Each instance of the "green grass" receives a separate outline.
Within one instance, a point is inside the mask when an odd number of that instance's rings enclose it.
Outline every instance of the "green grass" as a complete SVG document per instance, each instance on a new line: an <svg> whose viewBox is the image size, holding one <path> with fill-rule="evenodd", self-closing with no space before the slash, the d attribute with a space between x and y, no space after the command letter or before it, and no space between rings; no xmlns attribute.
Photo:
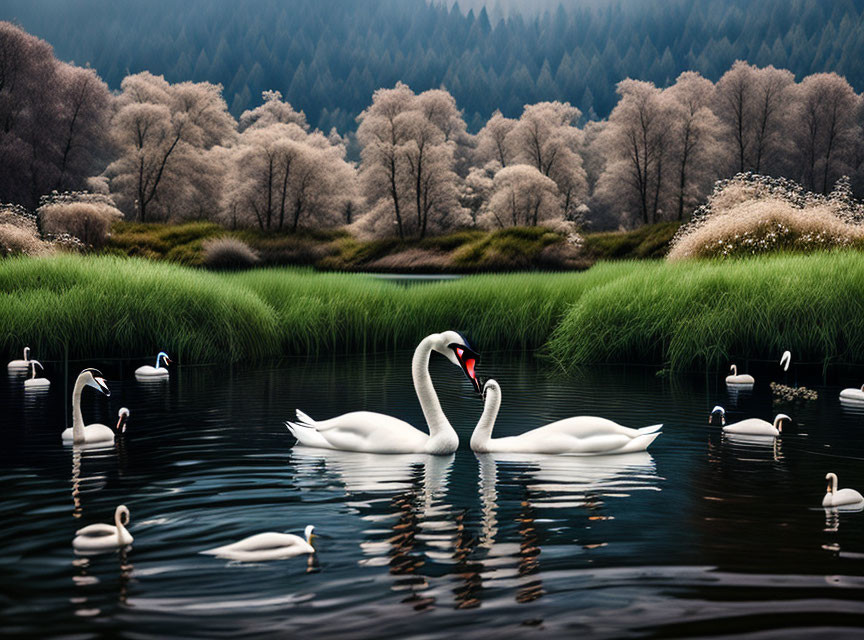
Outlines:
<svg viewBox="0 0 864 640"><path fill-rule="evenodd" d="M234 360L246 356L258 358L274 353L280 343L274 310L248 289L221 276L168 263L113 257L90 257L65 255L43 259L0 259L0 341L5 352L17 352L25 343L33 348L36 355L48 359L62 357L67 345L70 357L81 358L100 356L141 356L165 349L188 362Z"/></svg>
<svg viewBox="0 0 864 640"><path fill-rule="evenodd" d="M665 222L652 225L647 225L634 230L585 234L584 249L586 257L596 259L630 259L661 258L665 256L668 251L671 240L679 226L679 222Z"/></svg>
<svg viewBox="0 0 864 640"><path fill-rule="evenodd" d="M566 369L590 362L647 362L677 369L724 363L732 356L771 357L789 348L802 360L864 362L864 255L850 252L765 257L723 262L690 261L675 263L638 261L601 263L584 272L494 274L469 276L459 280L406 287L360 274L319 273L310 269L271 268L228 274L211 273L170 263L128 258L66 255L49 258L9 258L0 261L0 345L7 355L17 354L26 343L45 359L61 357L68 346L69 357L145 356L163 347L185 363L253 359L276 356L350 353L412 347L426 334L447 329L463 330L481 351L496 349L540 349Z"/></svg>
<svg viewBox="0 0 864 640"><path fill-rule="evenodd" d="M546 348L547 353L564 367L587 362L652 362L679 371L696 366L725 364L733 356L774 358L788 348L800 359L824 362L864 362L864 255L853 251L808 255L783 255L722 262L644 263L627 275L591 289L568 311Z"/></svg>

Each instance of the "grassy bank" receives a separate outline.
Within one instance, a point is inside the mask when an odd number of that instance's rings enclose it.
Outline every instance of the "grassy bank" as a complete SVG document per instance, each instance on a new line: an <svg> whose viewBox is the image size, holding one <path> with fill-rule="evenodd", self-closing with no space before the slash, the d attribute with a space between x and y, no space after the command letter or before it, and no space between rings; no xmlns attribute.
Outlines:
<svg viewBox="0 0 864 640"><path fill-rule="evenodd" d="M645 263L626 275L592 288L568 311L547 346L548 353L565 367L574 363L606 361L664 363L673 370L706 364L725 364L732 356L776 358L784 349L791 349L798 360L864 363L864 254L852 252L778 256L719 262Z"/></svg>
<svg viewBox="0 0 864 640"><path fill-rule="evenodd" d="M291 268L262 269L232 274L218 274L167 263L128 258L67 255L41 259L0 259L0 344L4 353L18 353L26 342L44 359L61 357L67 345L70 357L141 356L162 347L186 363L299 354L340 353L390 348L410 348L429 332L449 328L463 329L483 348L538 348L542 346L568 307L593 286L632 270L628 264L603 265L585 273L482 275L451 282L407 287L359 274L331 274Z"/></svg>
<svg viewBox="0 0 864 640"><path fill-rule="evenodd" d="M203 244L206 239L222 236L238 237L258 253L264 266L308 266L325 271L467 273L537 269L556 270L587 269L594 261L587 259L560 234L543 228L511 228L492 232L469 230L417 240L396 238L362 241L341 230L305 231L295 233L265 233L253 230L231 231L209 221L172 224L119 222L115 224L106 250L109 254L169 261L190 266L201 266L204 260Z"/></svg>
<svg viewBox="0 0 864 640"><path fill-rule="evenodd" d="M60 358L67 347L71 357L143 356L163 347L186 363L293 355L357 352L412 347L429 332L451 328L463 330L482 349L539 349L566 368L589 362L647 362L682 369L707 363L719 364L734 356L773 358L786 348L804 360L864 362L864 258L858 252L802 256L782 256L723 262L636 262L602 263L585 272L478 275L455 281L407 287L360 274L330 274L286 267L219 275L168 263L113 257L60 256L46 259L0 259L0 344L7 355L17 354L26 342L41 358Z"/></svg>
<svg viewBox="0 0 864 640"><path fill-rule="evenodd" d="M211 222L194 222L174 224L120 222L115 224L106 250L109 254L169 261L190 266L201 266L203 261L203 242L209 238L228 235L242 240L258 253L264 266L308 266L324 271L455 273L472 273L532 270L584 270L598 260L660 258L665 255L671 239L678 227L678 223L659 223L630 231L587 233L581 247L571 246L561 234L542 228L513 228L495 231L469 230L417 240L396 238L362 241L343 230L305 231L294 234L265 233L253 230L231 231Z"/></svg>

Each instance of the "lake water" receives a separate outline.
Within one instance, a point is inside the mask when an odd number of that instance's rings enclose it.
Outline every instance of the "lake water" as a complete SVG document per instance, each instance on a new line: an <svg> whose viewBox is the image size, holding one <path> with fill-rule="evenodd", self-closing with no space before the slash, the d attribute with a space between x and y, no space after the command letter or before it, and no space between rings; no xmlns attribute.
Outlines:
<svg viewBox="0 0 864 640"><path fill-rule="evenodd" d="M282 422L300 408L321 419L354 409L379 410L423 424L410 379L410 352L318 361L291 360L260 367L176 367L169 383L144 385L132 379L130 364L71 363L72 373L87 365L103 368L112 391L110 399L85 389L84 421L113 422L121 405L132 409L127 437L112 449L72 453L59 439L67 415L62 363L46 364L54 385L47 395L25 395L19 378L0 379L3 446L0 458L0 608L3 634L38 637L340 637L345 638L578 636L584 638L720 636L743 632L766 637L861 636L864 625L864 513L827 514L820 506L828 470L838 473L841 485L864 489L864 413L840 408L837 385L819 386L819 401L773 408L767 390L768 368L758 376L756 392L731 397L716 376L658 377L654 368L600 366L564 378L528 356L485 353L479 370L502 383L503 403L495 434L513 434L572 414L602 415L632 427L664 422L663 434L645 455L605 458L475 456L466 445L483 405L456 368L435 355L430 369L444 407L463 443L456 455L437 458L366 455L295 449ZM317 556L255 564L224 561L198 552L263 531L301 532L306 524L315 524ZM706 423L714 404L726 405L729 421L751 416L771 418L779 408L795 419L775 446L734 443ZM122 503L131 509L132 548L82 559L71 548L74 531L87 523L112 521L115 506Z"/></svg>

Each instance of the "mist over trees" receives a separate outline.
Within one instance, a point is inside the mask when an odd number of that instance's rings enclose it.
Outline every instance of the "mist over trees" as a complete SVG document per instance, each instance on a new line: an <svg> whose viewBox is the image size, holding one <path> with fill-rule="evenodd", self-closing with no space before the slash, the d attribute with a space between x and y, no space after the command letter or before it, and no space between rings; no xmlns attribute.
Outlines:
<svg viewBox="0 0 864 640"><path fill-rule="evenodd" d="M440 87L419 92L401 80L374 91L356 121L356 161L348 157L349 135L312 126L306 114L276 90L263 90L257 104L234 119L219 84L190 80L173 82L145 70L125 77L113 95L94 70L58 61L48 44L5 22L0 25L0 201L35 209L46 193L87 189L108 199L130 220L148 222L208 219L230 226L276 233L345 226L364 236L419 238L463 228L544 225L569 233L584 224L600 229L687 219L718 180L746 170L789 178L818 193L828 193L841 176L849 175L854 192L864 192L864 125L862 99L845 78L835 73L815 73L797 81L790 71L735 60L715 83L695 71L685 71L664 87L643 79L625 79L616 84L617 100L607 119L586 121L580 109L565 99L524 104L512 118L497 110L476 135L469 132L464 113L452 92Z"/></svg>
<svg viewBox="0 0 864 640"><path fill-rule="evenodd" d="M477 132L497 108L508 118L517 118L526 104L560 101L578 108L586 119L607 117L617 103L616 84L629 77L669 87L683 71L696 71L715 83L738 58L756 66L790 70L797 81L818 72L838 72L858 91L864 90L864 31L860 27L864 6L857 0L566 0L447 1L403 0L244 0L241 12L234 0L148 0L144 2L97 0L4 0L0 5L0 19L13 20L54 46L60 59L95 68L114 91L126 75L148 71L173 83L186 81L220 83L230 111L236 117L257 105L262 91L277 90L319 130L350 132L376 89L403 81L418 93L446 86L464 111L469 132Z"/></svg>

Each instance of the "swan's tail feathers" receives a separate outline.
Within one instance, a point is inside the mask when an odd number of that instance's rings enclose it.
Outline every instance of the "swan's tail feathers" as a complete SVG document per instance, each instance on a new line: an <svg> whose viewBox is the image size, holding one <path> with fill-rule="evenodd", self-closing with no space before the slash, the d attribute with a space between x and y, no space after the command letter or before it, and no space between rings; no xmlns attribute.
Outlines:
<svg viewBox="0 0 864 640"><path fill-rule="evenodd" d="M647 433L632 439L619 453L626 453L644 451L648 449L648 448L659 435L662 435L659 432Z"/></svg>
<svg viewBox="0 0 864 640"><path fill-rule="evenodd" d="M662 428L664 424L656 424L658 425L653 425L637 429L638 433L644 435L651 434L659 432Z"/></svg>
<svg viewBox="0 0 864 640"><path fill-rule="evenodd" d="M305 446L319 448L333 449L333 447L313 425L286 421L285 424L291 434L296 440L295 445Z"/></svg>
<svg viewBox="0 0 864 640"><path fill-rule="evenodd" d="M301 410L297 409L296 411L297 421L304 426L313 427L316 423L316 421Z"/></svg>

